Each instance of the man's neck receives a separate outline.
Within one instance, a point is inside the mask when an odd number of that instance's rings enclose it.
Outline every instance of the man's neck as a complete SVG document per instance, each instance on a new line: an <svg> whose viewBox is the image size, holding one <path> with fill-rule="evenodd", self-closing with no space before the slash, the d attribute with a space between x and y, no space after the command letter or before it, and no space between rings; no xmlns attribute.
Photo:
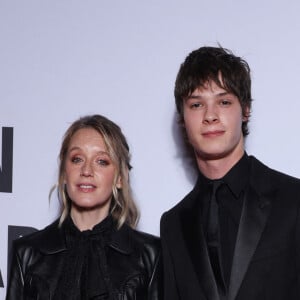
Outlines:
<svg viewBox="0 0 300 300"><path fill-rule="evenodd" d="M206 177L213 180L223 178L231 169L242 157L244 154L244 150L238 155L233 156L233 157L229 156L222 158L207 160L203 160L197 157L197 161L198 167L201 173Z"/></svg>

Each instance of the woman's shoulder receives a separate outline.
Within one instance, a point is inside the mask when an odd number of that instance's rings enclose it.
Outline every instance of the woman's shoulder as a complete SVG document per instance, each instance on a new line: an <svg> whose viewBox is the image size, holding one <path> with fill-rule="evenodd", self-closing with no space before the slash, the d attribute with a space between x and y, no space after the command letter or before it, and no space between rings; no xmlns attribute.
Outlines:
<svg viewBox="0 0 300 300"><path fill-rule="evenodd" d="M160 247L160 239L158 236L148 233L135 229L129 228L129 229L132 233L132 239L138 243L145 246L146 247L152 247L156 249L159 249Z"/></svg>
<svg viewBox="0 0 300 300"><path fill-rule="evenodd" d="M45 228L29 234L19 238L13 241L13 246L16 251L20 253L29 249L35 250L33 249L43 250L48 249L48 250L45 251L48 253L49 248L53 248L53 242L55 245L59 241L60 231L61 231L58 225L58 220L56 220Z"/></svg>
<svg viewBox="0 0 300 300"><path fill-rule="evenodd" d="M150 254L152 256L156 256L160 254L161 248L160 238L158 236L135 229L125 224L118 230L117 230L113 237L112 242L113 247L120 250L125 253L127 252L136 251L146 254Z"/></svg>

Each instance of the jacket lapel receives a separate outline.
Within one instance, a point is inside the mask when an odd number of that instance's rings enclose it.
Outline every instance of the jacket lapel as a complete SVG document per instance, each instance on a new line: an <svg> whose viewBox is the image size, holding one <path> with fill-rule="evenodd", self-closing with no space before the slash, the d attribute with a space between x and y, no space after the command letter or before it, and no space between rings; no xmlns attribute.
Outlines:
<svg viewBox="0 0 300 300"><path fill-rule="evenodd" d="M254 253L256 249L267 221L271 207L271 194L264 196L263 193L259 193L256 191L261 190L270 191L268 181L264 174L266 169L264 167L261 171L257 173L252 170L253 181L250 180L250 184L248 189L245 194L244 202L235 248L233 259L229 289L228 300L233 300L236 298L239 289L244 278ZM260 182L252 182L257 180L253 177L260 177ZM253 163L257 163L256 159Z"/></svg>
<svg viewBox="0 0 300 300"><path fill-rule="evenodd" d="M212 269L210 264L208 252L203 230L203 226L199 217L200 212L199 203L200 199L197 199L198 192L194 191L189 196L189 201L190 205L183 210L181 216L181 221L184 239L188 250L188 254L190 258L199 283L204 292L207 299L212 300L219 300L218 292Z"/></svg>

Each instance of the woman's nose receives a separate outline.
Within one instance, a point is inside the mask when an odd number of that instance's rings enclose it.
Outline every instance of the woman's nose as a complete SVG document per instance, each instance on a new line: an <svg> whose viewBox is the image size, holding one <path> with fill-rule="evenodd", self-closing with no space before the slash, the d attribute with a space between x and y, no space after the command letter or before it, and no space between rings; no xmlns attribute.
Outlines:
<svg viewBox="0 0 300 300"><path fill-rule="evenodd" d="M93 169L90 163L86 162L88 163L85 163L82 167L80 176L87 177L93 176Z"/></svg>

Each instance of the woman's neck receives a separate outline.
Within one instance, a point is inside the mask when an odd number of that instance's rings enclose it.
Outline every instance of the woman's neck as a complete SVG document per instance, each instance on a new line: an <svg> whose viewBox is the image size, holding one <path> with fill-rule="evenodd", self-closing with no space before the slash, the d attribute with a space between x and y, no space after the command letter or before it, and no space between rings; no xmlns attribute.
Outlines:
<svg viewBox="0 0 300 300"><path fill-rule="evenodd" d="M72 207L71 210L70 214L73 221L75 225L80 231L91 230L92 230L94 226L101 222L103 220L108 216L108 211L98 210L82 210L75 208L77 207Z"/></svg>

